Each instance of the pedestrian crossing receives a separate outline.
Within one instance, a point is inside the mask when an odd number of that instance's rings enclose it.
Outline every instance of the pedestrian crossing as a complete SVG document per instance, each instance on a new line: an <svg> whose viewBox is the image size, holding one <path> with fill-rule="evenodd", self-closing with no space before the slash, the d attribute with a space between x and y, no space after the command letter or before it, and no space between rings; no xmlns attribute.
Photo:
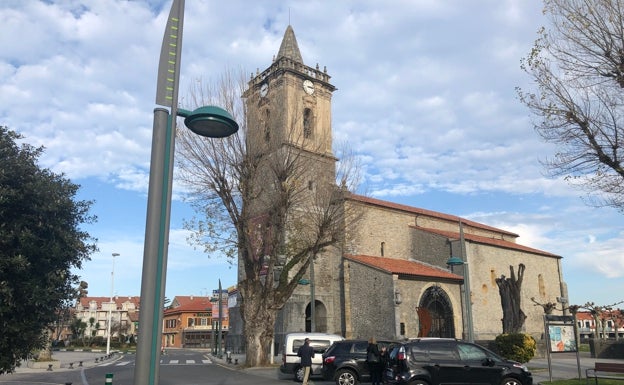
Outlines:
<svg viewBox="0 0 624 385"><path fill-rule="evenodd" d="M163 358L159 361L161 365L202 365L211 364L214 362L209 359L173 359ZM98 365L102 367L107 366L120 366L133 365L135 361L133 360L120 360L113 362L109 362Z"/></svg>

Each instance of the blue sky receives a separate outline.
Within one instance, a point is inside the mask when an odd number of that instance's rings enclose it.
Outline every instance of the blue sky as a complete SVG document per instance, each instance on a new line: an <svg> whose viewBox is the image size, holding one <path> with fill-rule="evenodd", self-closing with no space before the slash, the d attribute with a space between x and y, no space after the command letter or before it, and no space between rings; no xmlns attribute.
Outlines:
<svg viewBox="0 0 624 385"><path fill-rule="evenodd" d="M243 1L191 0L186 5L180 88L181 104L194 81L214 82L227 69L241 69L250 74L270 66L288 24L292 24L306 65L326 67L334 86L332 120L335 143L347 142L363 161L364 179L361 192L380 199L453 214L520 234L518 243L562 255L564 276L572 303L610 304L624 300L624 216L612 209L586 206L580 192L559 179L547 178L539 162L556 153L554 147L541 141L533 129L531 117L516 97L515 87L531 88L530 80L520 69L520 59L528 54L539 27L546 24L539 1L512 0L324 1ZM98 240L99 250L79 273L89 284L89 295L109 296L111 288L112 252L121 254L115 258L114 292L119 295L140 295L149 165L158 55L171 1L141 0L43 1L11 0L0 3L0 19L4 20L0 44L0 123L24 135L28 143L47 147L40 163L81 185L80 198L95 201L93 212L100 220L86 229ZM188 245L182 223L194 214L185 202L173 201L166 297L210 293L221 279L224 288L236 283L236 268L218 255L208 256Z"/></svg>

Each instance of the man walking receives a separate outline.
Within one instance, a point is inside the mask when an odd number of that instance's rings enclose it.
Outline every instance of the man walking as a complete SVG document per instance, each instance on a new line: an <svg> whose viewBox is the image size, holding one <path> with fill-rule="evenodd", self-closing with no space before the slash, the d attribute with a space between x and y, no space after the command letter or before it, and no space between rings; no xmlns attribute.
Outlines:
<svg viewBox="0 0 624 385"><path fill-rule="evenodd" d="M314 349L310 346L310 342L309 338L305 338L304 343L298 350L297 356L301 358L301 365L304 369L304 373L302 385L308 385L309 376L310 376L312 362L312 358L314 358Z"/></svg>

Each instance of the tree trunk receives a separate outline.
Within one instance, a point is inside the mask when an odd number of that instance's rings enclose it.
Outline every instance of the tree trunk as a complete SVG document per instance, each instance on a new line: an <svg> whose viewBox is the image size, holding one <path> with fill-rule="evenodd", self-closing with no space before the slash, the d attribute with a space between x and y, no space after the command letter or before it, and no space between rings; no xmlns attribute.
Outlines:
<svg viewBox="0 0 624 385"><path fill-rule="evenodd" d="M513 266L510 266L510 276L508 279L503 275L496 279L500 294L503 313L502 325L504 334L515 333L521 332L526 316L521 308L521 288L525 266L524 264L520 264L518 268L518 276L516 280Z"/></svg>
<svg viewBox="0 0 624 385"><path fill-rule="evenodd" d="M249 280L241 285L241 312L243 323L243 328L245 337L246 355L246 367L268 366L271 362L271 346L273 342L275 321L277 316L277 310L270 308L268 299L264 298L262 285L249 285Z"/></svg>
<svg viewBox="0 0 624 385"><path fill-rule="evenodd" d="M39 351L38 356L38 360L41 361L51 361L52 359L52 350L51 343L48 330L44 332L44 336L46 343L44 348Z"/></svg>

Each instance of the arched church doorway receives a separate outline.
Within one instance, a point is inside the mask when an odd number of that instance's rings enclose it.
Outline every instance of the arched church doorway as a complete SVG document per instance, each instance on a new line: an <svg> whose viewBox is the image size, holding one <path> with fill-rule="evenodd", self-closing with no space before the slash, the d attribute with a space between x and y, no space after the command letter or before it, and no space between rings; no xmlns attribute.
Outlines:
<svg viewBox="0 0 624 385"><path fill-rule="evenodd" d="M315 325L314 332L320 332L327 333L327 311L325 306L320 300L315 300L314 317L315 321ZM305 332L312 332L311 313L310 303L306 306L305 315Z"/></svg>
<svg viewBox="0 0 624 385"><path fill-rule="evenodd" d="M432 286L426 290L421 299L417 311L419 318L420 325L419 332L419 337L433 337L454 338L455 336L453 312L448 295L443 289L438 286Z"/></svg>

